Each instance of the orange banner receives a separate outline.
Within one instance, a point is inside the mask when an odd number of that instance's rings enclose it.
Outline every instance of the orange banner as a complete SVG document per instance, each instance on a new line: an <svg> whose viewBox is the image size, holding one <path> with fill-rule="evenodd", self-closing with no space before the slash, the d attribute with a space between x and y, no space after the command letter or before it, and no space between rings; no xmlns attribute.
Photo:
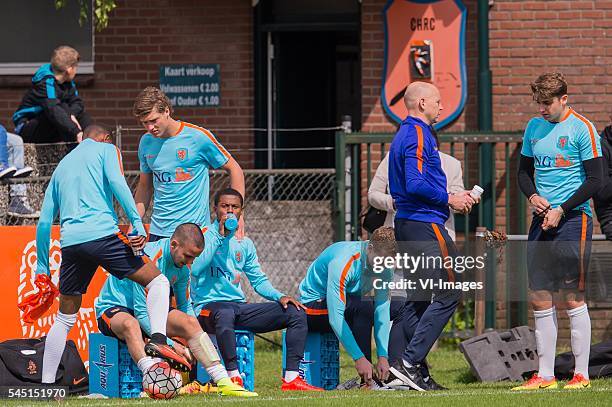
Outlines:
<svg viewBox="0 0 612 407"><path fill-rule="evenodd" d="M21 312L17 307L17 303L22 300L25 295L35 291L34 281L37 258L36 251L36 226L0 226L0 258L2 259L0 293L0 297L4 303L3 310L0 317L0 341L18 338L39 338L47 334L53 322L58 309L58 299L48 312L33 324L26 324L22 321ZM99 267L83 299L77 321L68 337L75 342L86 367L88 367L88 341L89 333L98 332L94 303L109 273ZM50 245L50 267L53 283L58 284L61 255L59 239L59 226L53 226Z"/></svg>

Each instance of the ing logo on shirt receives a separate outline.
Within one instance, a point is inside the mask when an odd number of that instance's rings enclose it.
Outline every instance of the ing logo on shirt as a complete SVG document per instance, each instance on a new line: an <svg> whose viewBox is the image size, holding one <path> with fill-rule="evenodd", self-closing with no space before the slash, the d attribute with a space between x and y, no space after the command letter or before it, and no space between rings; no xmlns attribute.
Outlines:
<svg viewBox="0 0 612 407"><path fill-rule="evenodd" d="M154 171L153 174L156 181L162 183L168 183L172 182L172 180L171 173L164 171L162 172Z"/></svg>
<svg viewBox="0 0 612 407"><path fill-rule="evenodd" d="M175 181L178 182L187 181L193 178L192 172L186 171L181 167L177 167L176 170L175 177Z"/></svg>
<svg viewBox="0 0 612 407"><path fill-rule="evenodd" d="M555 167L568 167L572 165L573 164L571 160L565 157L561 154L557 154L555 160Z"/></svg>
<svg viewBox="0 0 612 407"><path fill-rule="evenodd" d="M538 167L543 167L547 168L556 167L570 167L574 163L568 158L561 154L556 154L555 158L549 156L543 155L535 155L534 158L535 162Z"/></svg>

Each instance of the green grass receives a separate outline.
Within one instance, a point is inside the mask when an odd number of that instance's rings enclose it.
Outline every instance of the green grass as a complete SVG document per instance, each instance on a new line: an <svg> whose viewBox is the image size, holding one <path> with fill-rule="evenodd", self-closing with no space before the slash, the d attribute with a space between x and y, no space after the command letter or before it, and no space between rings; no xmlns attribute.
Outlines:
<svg viewBox="0 0 612 407"><path fill-rule="evenodd" d="M168 405L185 406L198 406L209 403L224 406L292 406L377 406L382 405L386 406L403 405L456 407L454 406L485 407L510 406L516 407L537 406L612 406L612 380L592 380L593 388L581 391L573 391L555 390L531 393L510 391L511 382L485 384L477 382L471 374L467 363L455 346L443 346L432 352L429 358L432 373L437 381L450 389L449 391L421 393L413 391L378 392L356 390L319 393L309 393L295 392L287 394L279 391L280 381L281 352L257 338L256 347L256 390L261 397L250 399L222 398L216 395L200 395L184 396L168 401L153 401L149 399L125 400L114 399L96 400L70 398L59 404L69 407L80 406ZM352 360L343 352L341 359L341 382L355 376ZM21 403L2 403L2 405L25 405ZM42 403L32 403L38 406Z"/></svg>

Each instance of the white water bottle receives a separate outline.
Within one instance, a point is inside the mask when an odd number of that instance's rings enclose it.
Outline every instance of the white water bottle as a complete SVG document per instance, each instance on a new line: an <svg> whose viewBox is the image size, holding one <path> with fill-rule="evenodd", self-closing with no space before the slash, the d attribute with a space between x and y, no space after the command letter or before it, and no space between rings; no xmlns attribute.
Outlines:
<svg viewBox="0 0 612 407"><path fill-rule="evenodd" d="M473 189L470 191L470 195L475 199L479 199L484 191L484 189L478 185L474 185Z"/></svg>

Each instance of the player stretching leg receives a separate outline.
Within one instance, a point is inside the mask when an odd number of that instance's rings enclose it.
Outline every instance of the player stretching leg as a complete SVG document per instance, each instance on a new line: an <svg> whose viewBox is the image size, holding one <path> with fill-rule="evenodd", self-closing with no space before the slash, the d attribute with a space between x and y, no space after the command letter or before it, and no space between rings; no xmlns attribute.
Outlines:
<svg viewBox="0 0 612 407"><path fill-rule="evenodd" d="M602 164L600 140L592 123L568 106L567 83L561 73L547 73L538 77L531 87L534 99L539 106L541 117L530 119L524 134L519 172L519 186L536 210L529 232L527 253L530 294L530 300L534 310L535 330L539 360L539 370L530 380L512 390L554 389L558 387L554 374L554 364L557 334L557 321L555 304L566 309L570 320L572 350L575 357L575 371L573 379L565 385L564 389L577 389L590 387L588 368L591 337L591 323L584 297L585 282L591 247L592 227L592 215L588 200L599 190L602 177Z"/></svg>
<svg viewBox="0 0 612 407"><path fill-rule="evenodd" d="M140 257L134 255L128 239L119 231L113 205L113 195L117 198L139 235L132 244L137 247L144 246L146 233L123 175L120 151L110 143L109 132L98 126L91 126L86 129L83 141L59 163L52 176L46 191L36 235L37 249L37 280L46 280L50 285L49 272L49 246L51 226L58 213L60 218L62 257L59 281L60 302L59 311L47 337L43 359L42 383L55 383L58 365L64 350L67 336L76 321L82 298L98 266L102 266L110 273L121 279L126 277L147 288L146 309L151 318L152 332L151 342L147 349L176 364L187 364L186 360L166 344L166 324L169 299L169 282L151 262L147 263Z"/></svg>
<svg viewBox="0 0 612 407"><path fill-rule="evenodd" d="M151 258L171 284L176 301L177 309L169 309L167 331L169 336L185 339L191 352L207 371L219 388L221 394L245 397L257 396L257 394L246 390L231 381L208 335L203 332L194 314L189 293L190 266L196 257L202 253L205 244L202 232L198 226L192 223L187 223L178 226L171 238L165 238L146 245L145 252ZM145 293L143 287L128 280L120 280L113 276L109 276L102 289L96 307L99 329L103 334L116 337L126 342L131 355L144 373L157 361L143 353L143 333L148 336L152 330L146 310ZM207 251L215 252L224 240L217 234L217 240L206 242ZM184 358L191 359L191 355L183 345L167 340Z"/></svg>

